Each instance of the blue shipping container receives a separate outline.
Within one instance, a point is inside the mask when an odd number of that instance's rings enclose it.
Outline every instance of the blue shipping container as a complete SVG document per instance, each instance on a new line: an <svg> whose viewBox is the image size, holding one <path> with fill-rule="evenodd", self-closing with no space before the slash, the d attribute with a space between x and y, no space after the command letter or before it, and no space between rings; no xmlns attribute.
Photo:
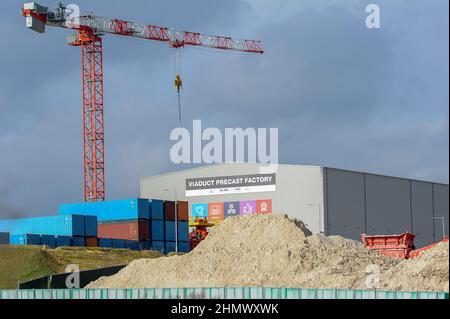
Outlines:
<svg viewBox="0 0 450 319"><path fill-rule="evenodd" d="M62 215L76 214L97 216L99 222L121 221L126 220L149 219L149 199L127 199L125 200L119 200L99 202L95 202L60 205L58 209L59 214Z"/></svg>
<svg viewBox="0 0 450 319"><path fill-rule="evenodd" d="M39 235L31 234L26 234L22 235L11 235L10 238L10 244L13 245L40 245L41 243L40 237Z"/></svg>
<svg viewBox="0 0 450 319"><path fill-rule="evenodd" d="M166 220L165 223L165 241L174 241L176 240L175 235L175 221L170 221Z"/></svg>
<svg viewBox="0 0 450 319"><path fill-rule="evenodd" d="M134 250L139 250L139 246L138 241L126 240L125 244L127 249Z"/></svg>
<svg viewBox="0 0 450 319"><path fill-rule="evenodd" d="M138 245L140 251L145 250L150 250L151 248L151 242L149 241L140 241L139 240Z"/></svg>
<svg viewBox="0 0 450 319"><path fill-rule="evenodd" d="M164 241L152 241L152 250L162 252L160 253L164 253L165 251L165 245Z"/></svg>
<svg viewBox="0 0 450 319"><path fill-rule="evenodd" d="M150 218L150 219L155 220L164 220L164 202L161 200L149 200L149 206L150 214L149 212Z"/></svg>
<svg viewBox="0 0 450 319"><path fill-rule="evenodd" d="M187 221L178 221L177 223L178 237L178 241L181 242L185 242L189 241L189 225Z"/></svg>
<svg viewBox="0 0 450 319"><path fill-rule="evenodd" d="M176 248L176 243L171 241L166 241L165 244L165 250L166 254L173 252L176 252L175 246ZM187 253L189 252L189 243L187 242L178 242L178 252Z"/></svg>
<svg viewBox="0 0 450 319"><path fill-rule="evenodd" d="M0 231L4 232L8 232L12 235L33 234L37 234L69 236L85 236L85 220L84 216L76 215L67 215L65 216L52 216L5 220L0 220Z"/></svg>
<svg viewBox="0 0 450 319"><path fill-rule="evenodd" d="M175 242L170 241L166 241L165 244L165 253L167 254L173 252L177 251L176 250L175 248L176 248Z"/></svg>
<svg viewBox="0 0 450 319"><path fill-rule="evenodd" d="M114 239L112 240L113 242L113 248L120 249L125 249L126 247L126 240L118 239Z"/></svg>
<svg viewBox="0 0 450 319"><path fill-rule="evenodd" d="M57 236L56 239L56 247L70 247L72 245L71 242L71 237L67 236Z"/></svg>
<svg viewBox="0 0 450 319"><path fill-rule="evenodd" d="M8 245L10 241L10 234L5 232L1 232L3 233L0 233L0 245Z"/></svg>
<svg viewBox="0 0 450 319"><path fill-rule="evenodd" d="M41 245L44 245L49 247L50 248L56 248L56 237L52 235L41 235Z"/></svg>
<svg viewBox="0 0 450 319"><path fill-rule="evenodd" d="M156 220L152 220L150 221L151 227L151 237L152 241L164 241L164 221Z"/></svg>
<svg viewBox="0 0 450 319"><path fill-rule="evenodd" d="M109 238L100 238L99 241L99 247L108 248L112 248L113 246L113 240Z"/></svg>
<svg viewBox="0 0 450 319"><path fill-rule="evenodd" d="M88 237L97 237L98 235L98 223L97 216L95 216L85 215L85 236Z"/></svg>
<svg viewBox="0 0 450 319"><path fill-rule="evenodd" d="M72 237L71 240L71 246L78 247L85 247L85 239L82 237Z"/></svg>
<svg viewBox="0 0 450 319"><path fill-rule="evenodd" d="M178 245L178 252L189 253L190 249L189 246L189 242L179 242Z"/></svg>

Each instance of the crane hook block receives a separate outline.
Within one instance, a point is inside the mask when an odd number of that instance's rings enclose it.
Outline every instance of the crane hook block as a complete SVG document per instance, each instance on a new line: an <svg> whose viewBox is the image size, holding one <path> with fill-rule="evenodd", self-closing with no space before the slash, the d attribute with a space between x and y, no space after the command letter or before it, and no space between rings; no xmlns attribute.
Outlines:
<svg viewBox="0 0 450 319"><path fill-rule="evenodd" d="M182 89L183 84L181 78L181 76L180 75L176 75L176 80L175 78L174 84L177 90L180 91L180 89Z"/></svg>

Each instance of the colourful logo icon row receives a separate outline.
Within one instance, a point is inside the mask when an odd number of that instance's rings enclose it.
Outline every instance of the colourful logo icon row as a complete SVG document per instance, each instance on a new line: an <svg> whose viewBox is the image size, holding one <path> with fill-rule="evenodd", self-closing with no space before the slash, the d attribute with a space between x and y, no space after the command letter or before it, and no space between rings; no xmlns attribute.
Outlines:
<svg viewBox="0 0 450 319"><path fill-rule="evenodd" d="M272 214L272 200L253 200L251 201L229 202L205 203L198 203L192 204L191 219L193 220L197 218L205 218L212 221L225 219L229 217L236 216L242 216L255 214L264 215L268 215Z"/></svg>

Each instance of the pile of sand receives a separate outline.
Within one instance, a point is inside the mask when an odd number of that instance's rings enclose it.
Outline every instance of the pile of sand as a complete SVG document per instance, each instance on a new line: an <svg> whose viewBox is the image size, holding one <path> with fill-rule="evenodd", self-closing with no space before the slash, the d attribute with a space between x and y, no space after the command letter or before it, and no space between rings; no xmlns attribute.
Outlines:
<svg viewBox="0 0 450 319"><path fill-rule="evenodd" d="M381 275L381 280L383 289L390 290L417 291L449 291L449 242L438 244L433 249L422 252L417 258L402 261Z"/></svg>
<svg viewBox="0 0 450 319"><path fill-rule="evenodd" d="M92 288L134 288L209 287L240 286L348 288L364 288L365 269L367 265L375 263L383 269L396 265L397 261L366 249L359 243L339 237L327 237L319 235L310 236L311 234L302 223L292 221L285 216L273 215L273 216L230 217L219 226L192 252L188 255L154 259L143 259L134 261L115 276L101 278L87 287Z"/></svg>

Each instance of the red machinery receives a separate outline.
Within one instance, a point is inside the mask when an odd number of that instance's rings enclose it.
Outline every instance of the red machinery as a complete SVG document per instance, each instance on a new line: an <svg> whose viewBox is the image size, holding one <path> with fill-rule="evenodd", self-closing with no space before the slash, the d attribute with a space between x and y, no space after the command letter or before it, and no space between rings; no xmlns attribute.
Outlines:
<svg viewBox="0 0 450 319"><path fill-rule="evenodd" d="M370 249L378 251L385 255L403 259L412 259L418 257L421 253L425 251L433 248L437 245L443 242L448 242L448 237L437 243L432 244L416 250L413 243L415 235L408 232L398 235L376 235L372 236L364 234L361 235L361 239L365 246Z"/></svg>
<svg viewBox="0 0 450 319"><path fill-rule="evenodd" d="M23 4L22 14L26 19L26 27L43 34L47 25L49 26L76 30L76 34L69 37L68 44L72 46L80 46L82 54L82 85L83 125L84 201L105 201L105 187L104 130L104 103L103 80L103 52L102 39L105 34L111 34L157 41L166 42L173 48L177 49L185 46L191 46L251 53L264 53L260 41L236 39L228 37L207 35L194 32L180 31L169 28L152 25L148 25L100 16L88 15L80 16L76 5L64 6L61 2L58 8L52 9L33 2ZM181 78L177 74L176 86L179 92L182 84Z"/></svg>
<svg viewBox="0 0 450 319"><path fill-rule="evenodd" d="M200 242L206 238L209 233L208 231L208 227L213 227L216 225L213 223L208 222L206 218L199 219L199 217L196 217L195 221L194 221L190 223L190 227L193 227L194 229L193 231L189 233L189 241L190 251L192 251Z"/></svg>
<svg viewBox="0 0 450 319"><path fill-rule="evenodd" d="M407 232L399 235L376 235L372 236L364 234L361 235L361 239L365 246L370 249L378 251L382 254L398 258L409 259L409 253L415 249L413 242L416 235Z"/></svg>

